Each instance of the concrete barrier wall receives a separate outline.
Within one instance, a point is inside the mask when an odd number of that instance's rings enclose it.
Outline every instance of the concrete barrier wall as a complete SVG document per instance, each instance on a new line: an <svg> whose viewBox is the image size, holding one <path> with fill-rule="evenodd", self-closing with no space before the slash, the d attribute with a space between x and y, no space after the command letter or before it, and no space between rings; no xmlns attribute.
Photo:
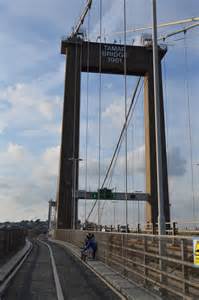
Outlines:
<svg viewBox="0 0 199 300"><path fill-rule="evenodd" d="M114 249L112 246L117 244L119 248L119 252L120 256L122 253L120 253L124 245L123 245L126 234L109 233L101 232L92 232L95 236L97 243L97 258L107 263L109 262L109 259L113 254L118 253L118 249ZM70 230L66 230L58 229L60 230L55 230L55 237L56 239L69 242L79 247L83 246L86 236L88 232L86 231L76 230L74 231Z"/></svg>
<svg viewBox="0 0 199 300"><path fill-rule="evenodd" d="M195 299L199 294L199 269L194 266L193 261L193 240L189 237L167 236L162 236L142 234L133 234L105 232L101 232L93 232L96 238L98 246L97 254L97 258L128 278L155 289L163 288L168 293L170 297L176 296L183 299ZM86 237L87 231L75 230L64 230L60 229L55 231L55 238L59 240L66 241L80 247L82 246ZM161 256L159 254L159 249L160 241L164 250ZM188 298L184 298L185 294Z"/></svg>
<svg viewBox="0 0 199 300"><path fill-rule="evenodd" d="M19 229L1 229L0 232L0 258L3 258L10 254L15 252L19 249L25 244L26 232L25 230Z"/></svg>

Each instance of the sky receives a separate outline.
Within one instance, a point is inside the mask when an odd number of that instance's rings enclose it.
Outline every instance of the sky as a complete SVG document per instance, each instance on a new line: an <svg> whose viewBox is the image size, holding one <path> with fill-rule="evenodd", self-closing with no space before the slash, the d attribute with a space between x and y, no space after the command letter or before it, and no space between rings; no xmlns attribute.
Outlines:
<svg viewBox="0 0 199 300"><path fill-rule="evenodd" d="M49 199L55 199L57 185L64 84L65 57L60 54L60 43L62 38L68 36L79 17L86 1L82 0L69 1L65 0L0 0L0 69L0 199L1 203L0 222L8 220L13 221L24 219L46 219ZM198 220L199 206L199 174L198 133L199 129L198 114L199 108L198 97L199 27L187 33L185 39L183 33L167 40L168 51L162 65L164 84L164 98L166 125L170 197L172 218L179 221ZM124 120L124 76L102 75L102 137L101 152L102 178L108 163ZM142 91L128 130L128 182L129 190L145 190L145 177L143 91ZM99 75L89 74L89 100L88 189L96 189L98 180L98 128ZM123 34L116 33L123 30L123 0L102 0L103 9L102 20L103 39L108 42L123 41ZM199 5L197 0L158 0L158 23L167 22L199 16ZM151 24L151 0L126 0L127 10L127 28L138 28ZM80 188L85 188L85 149L87 82L87 75L82 73L81 92L81 132L80 155L84 160L80 168ZM84 29L94 42L99 34L99 0L94 0L89 20L90 25L88 31L88 17L85 21ZM124 190L124 147L122 146L110 187L120 190ZM103 213L103 223L113 223L113 212L115 205L117 222L124 223L124 204L106 203ZM129 203L129 223L138 222L138 203ZM136 77L127 77L127 93L129 102L136 81ZM159 30L159 36L182 28L182 25ZM129 44L134 39L139 42L139 34L129 33L126 38ZM80 201L79 217L84 219L85 203ZM141 203L140 214L144 221L144 207ZM87 213L91 205L89 202L86 207ZM96 210L91 218L95 218ZM193 185L191 174L193 170Z"/></svg>

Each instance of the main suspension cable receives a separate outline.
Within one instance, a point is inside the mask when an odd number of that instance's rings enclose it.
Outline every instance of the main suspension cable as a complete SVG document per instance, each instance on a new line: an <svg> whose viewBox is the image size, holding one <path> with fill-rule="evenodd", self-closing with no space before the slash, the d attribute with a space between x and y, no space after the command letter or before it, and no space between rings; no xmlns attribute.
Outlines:
<svg viewBox="0 0 199 300"><path fill-rule="evenodd" d="M170 22L162 23L157 25L158 28L162 28L167 27L179 25L186 24L199 21L199 17L191 17L193 18L186 19ZM150 26L146 26L144 27L128 29L126 32L129 33L143 32L141 33L145 32L144 31L152 29L152 27ZM110 36L120 35L123 34L123 31L118 31L120 32L111 32L110 34L106 34L107 37ZM195 25L197 24L192 24Z"/></svg>

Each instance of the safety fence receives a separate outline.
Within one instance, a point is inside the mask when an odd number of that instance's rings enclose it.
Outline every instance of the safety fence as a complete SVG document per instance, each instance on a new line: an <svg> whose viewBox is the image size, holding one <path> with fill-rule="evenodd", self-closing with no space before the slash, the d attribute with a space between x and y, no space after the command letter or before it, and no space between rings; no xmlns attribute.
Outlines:
<svg viewBox="0 0 199 300"><path fill-rule="evenodd" d="M9 229L5 228L7 229L0 229L0 259L2 259L11 254L15 252L19 249L25 244L26 232L25 230L21 229Z"/></svg>
<svg viewBox="0 0 199 300"><path fill-rule="evenodd" d="M160 293L165 295L166 299L199 299L199 269L193 263L193 240L191 237L169 236L163 236L144 234L101 232L93 232L97 241L98 247L97 254L97 258L105 263L128 278L142 284L149 289L153 289ZM69 242L79 247L83 244L86 237L87 231L79 230L69 230L59 229L55 231L55 239Z"/></svg>
<svg viewBox="0 0 199 300"><path fill-rule="evenodd" d="M88 223L83 229L91 231L95 231L114 232L122 232L133 233L154 234L158 234L158 224L147 223L145 224L138 224L134 226L124 225L116 225L118 226L110 225L97 225L92 223ZM198 235L199 237L199 221L197 222L174 222L176 221L172 222L166 223L166 234L169 235ZM80 227L77 228L80 229Z"/></svg>

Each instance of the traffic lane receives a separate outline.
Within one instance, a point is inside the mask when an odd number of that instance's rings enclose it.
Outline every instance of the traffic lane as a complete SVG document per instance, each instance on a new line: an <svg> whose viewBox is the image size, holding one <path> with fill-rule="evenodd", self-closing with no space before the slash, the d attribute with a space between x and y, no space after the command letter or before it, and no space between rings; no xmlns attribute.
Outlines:
<svg viewBox="0 0 199 300"><path fill-rule="evenodd" d="M117 300L122 298L117 295L103 282L90 270L76 258L66 249L58 245L48 242L52 248L57 270L62 288L65 300L70 300L74 299L81 300L110 300L112 299Z"/></svg>
<svg viewBox="0 0 199 300"><path fill-rule="evenodd" d="M8 300L41 300L45 299L52 300L57 300L56 291L54 283L53 273L48 248L37 241L33 241L33 249L31 253L13 279L10 284L3 298L3 299Z"/></svg>

